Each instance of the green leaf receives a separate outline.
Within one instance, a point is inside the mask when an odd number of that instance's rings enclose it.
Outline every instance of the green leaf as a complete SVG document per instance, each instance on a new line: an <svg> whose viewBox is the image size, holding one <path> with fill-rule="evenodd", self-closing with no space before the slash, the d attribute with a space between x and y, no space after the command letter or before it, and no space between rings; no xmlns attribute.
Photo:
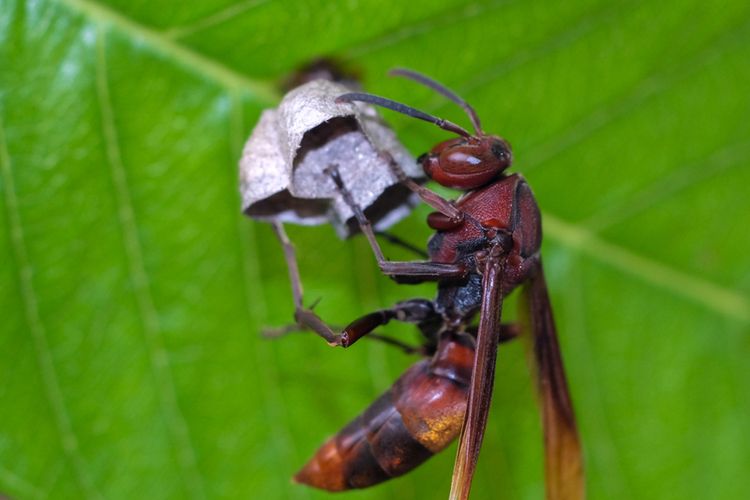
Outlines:
<svg viewBox="0 0 750 500"><path fill-rule="evenodd" d="M408 82L384 76L388 67L405 66L426 72L457 90L478 108L486 127L513 142L517 169L528 178L544 211L546 268L586 454L590 498L749 498L750 331L750 205L747 200L750 177L750 3L739 1L596 2L444 1L376 2L217 0L199 3L68 0L0 0L0 487L0 493L16 498L329 498L288 480L315 448L383 391L413 360L388 347L364 341L348 351L331 349L312 335L295 335L273 342L259 339L259 328L291 321L291 299L280 249L266 226L240 216L236 166L242 144L262 109L278 102L277 82L297 66L319 55L334 55L359 70L368 89L466 124L457 107ZM521 345L501 347L494 403L472 498L541 498L543 494L541 428ZM317 310L334 325L403 298L433 295L435 286L400 287L379 275L368 247L362 240L339 242L330 228L294 228L308 300L323 298ZM344 498L441 498L448 494L453 448L403 478ZM388 113L388 117L415 155L447 136L441 130ZM395 231L417 243L429 237L422 207ZM416 341L409 328L396 328L394 334Z"/></svg>

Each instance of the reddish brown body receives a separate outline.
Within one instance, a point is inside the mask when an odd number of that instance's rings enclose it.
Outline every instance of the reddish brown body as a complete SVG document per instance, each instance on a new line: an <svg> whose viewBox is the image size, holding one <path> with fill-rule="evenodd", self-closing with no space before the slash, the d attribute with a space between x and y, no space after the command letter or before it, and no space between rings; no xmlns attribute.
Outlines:
<svg viewBox="0 0 750 500"><path fill-rule="evenodd" d="M518 173L500 178L488 185L465 193L456 203L456 207L465 213L465 217L460 223L454 223L438 212L434 212L428 216L428 225L439 232L431 239L429 247L431 261L442 263L456 263L474 257L474 252L467 251L467 246L474 245L479 250L486 248L494 230L507 234L511 239L513 245L507 261L514 271L507 276L507 293L528 273L529 266L523 264L538 253L541 245L541 220L539 210L529 186Z"/></svg>
<svg viewBox="0 0 750 500"><path fill-rule="evenodd" d="M324 444L310 461L295 477L296 481L330 491L336 491L367 487L408 472L445 447L458 435L464 418L474 353L473 340L467 336L447 334L440 339L437 351L430 360L422 360L411 367L382 395L360 415Z"/></svg>
<svg viewBox="0 0 750 500"><path fill-rule="evenodd" d="M370 94L350 93L337 98L337 102L371 102L435 124L461 136L441 143L419 159L426 174L441 185L465 191L455 203L409 180L393 161L394 172L405 185L438 211L429 214L427 224L437 232L429 240L427 261L392 262L386 259L367 218L348 192L335 168L331 168L331 177L356 216L359 226L371 245L381 271L399 283L436 282L439 289L435 300L410 299L357 319L337 334L312 311L302 306L302 292L292 248L281 228L277 228L290 268L295 299L295 319L334 345L347 347L392 319L416 324L426 338L420 351L392 339L383 339L410 352L419 351L431 357L412 366L398 381L363 413L323 445L305 467L295 477L296 481L331 491L367 487L408 472L460 436L449 499L468 500L490 408L498 343L516 336L515 328L500 323L503 299L522 284L526 325L531 337L543 419L546 453L547 497L551 500L582 500L584 493L581 451L539 253L542 237L540 212L529 186L519 174L504 174L512 159L509 143L499 137L484 133L474 109L452 91L424 76L406 69L395 72L427 85L465 108L477 133L471 134L457 125L396 102Z"/></svg>
<svg viewBox="0 0 750 500"><path fill-rule="evenodd" d="M474 353L474 338L468 333L456 333L467 328L478 310L481 298L481 277L472 271L465 279L441 282L438 296L434 303L435 318L422 329L428 338L443 332L433 358L414 364L398 381L359 416L323 445L305 467L295 476L295 480L318 488L334 491L367 487L408 472L445 447L459 435L466 407ZM437 212L429 215L428 224L438 230L429 243L429 254L433 262L471 265L476 253L487 247L490 240L486 230L507 232L514 247L509 251L515 263L514 272L508 274L507 292L511 291L528 268L527 259L536 256L541 240L538 209L528 186L520 175L502 176L489 185L466 193L455 205L467 215L460 223L452 223Z"/></svg>

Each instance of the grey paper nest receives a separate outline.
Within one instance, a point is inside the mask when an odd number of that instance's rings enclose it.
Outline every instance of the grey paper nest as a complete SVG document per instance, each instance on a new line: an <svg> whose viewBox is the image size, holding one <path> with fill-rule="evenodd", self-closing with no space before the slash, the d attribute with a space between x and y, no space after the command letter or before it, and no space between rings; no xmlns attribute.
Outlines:
<svg viewBox="0 0 750 500"><path fill-rule="evenodd" d="M394 133L381 119L373 107L364 104L334 103L335 98L349 91L347 87L325 80L316 80L294 89L285 96L278 108L264 111L246 144L240 162L240 186L244 213L256 219L311 225L331 222L342 239L359 230L352 211L340 196L332 179L324 172L327 167L336 165L346 186L359 206L363 208L376 230L384 230L408 214L418 200L412 193L398 182L382 152L388 153L410 177L421 178L424 174L407 150L398 142Z"/></svg>

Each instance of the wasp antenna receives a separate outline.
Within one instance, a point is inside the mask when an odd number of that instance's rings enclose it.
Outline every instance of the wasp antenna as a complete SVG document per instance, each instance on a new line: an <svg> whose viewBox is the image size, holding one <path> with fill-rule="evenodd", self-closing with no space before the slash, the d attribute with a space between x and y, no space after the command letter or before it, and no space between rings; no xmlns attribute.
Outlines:
<svg viewBox="0 0 750 500"><path fill-rule="evenodd" d="M365 102L387 108L400 113L432 123L445 130L453 132L464 137L472 137L470 133L458 125L449 121L428 114L411 107L395 101L375 95L366 93L353 92L338 96L335 101L337 103L358 101Z"/></svg>
<svg viewBox="0 0 750 500"><path fill-rule="evenodd" d="M469 117L476 132L479 135L483 134L479 117L474 108L454 92L438 82L422 74L415 71L403 68L396 68L389 71L389 75L394 76L401 76L413 80L441 94L462 107Z"/></svg>

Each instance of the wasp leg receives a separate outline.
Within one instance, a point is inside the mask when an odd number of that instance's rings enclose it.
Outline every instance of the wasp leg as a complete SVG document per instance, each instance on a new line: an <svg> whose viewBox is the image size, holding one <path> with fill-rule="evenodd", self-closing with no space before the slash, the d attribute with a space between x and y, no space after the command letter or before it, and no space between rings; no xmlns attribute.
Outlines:
<svg viewBox="0 0 750 500"><path fill-rule="evenodd" d="M457 223L464 219L464 212L457 208L451 201L444 198L435 192L417 183L404 172L391 154L385 151L378 152L389 164L392 171L399 181L403 184L410 190L415 193L427 204L444 215L450 218L452 222Z"/></svg>
<svg viewBox="0 0 750 500"><path fill-rule="evenodd" d="M459 279L465 277L468 273L468 269L464 265L436 263L428 261L415 261L399 262L387 261L377 240L371 224L344 184L336 166L332 164L327 173L331 176L345 201L353 211L361 230L366 237L371 247L382 272L400 283L417 283L423 281L436 281L448 279Z"/></svg>
<svg viewBox="0 0 750 500"><path fill-rule="evenodd" d="M261 332L261 334L264 338L271 339L275 339L286 336L290 334L300 332L304 330L301 326L295 323L276 327L264 327Z"/></svg>
<svg viewBox="0 0 750 500"><path fill-rule="evenodd" d="M377 311L367 314L351 322L341 333L343 346L348 347L364 336L369 334L377 328L386 324L392 320L420 325L440 317L434 308L432 302L424 299L410 299L396 304L390 308Z"/></svg>
<svg viewBox="0 0 750 500"><path fill-rule="evenodd" d="M400 302L391 308L377 311L363 316L355 320L338 333L321 319L313 310L304 307L302 285L294 247L280 222L274 222L273 226L275 234L281 243L288 269L293 294L295 309L294 317L299 328L311 330L323 338L332 346L348 347L364 336L393 319L400 321L418 324L432 318L437 314L431 302L423 299L414 299ZM267 336L276 337L294 331L294 326L288 326L275 331L271 330L267 332ZM378 336L382 341L396 345L401 343ZM412 347L401 345L402 349L411 351Z"/></svg>
<svg viewBox="0 0 750 500"><path fill-rule="evenodd" d="M379 267L383 273L387 275L399 283L420 283L424 281L435 281L459 279L466 277L469 272L465 266L456 264L448 264L436 263L428 261L409 261L405 262L389 261L378 261Z"/></svg>
<svg viewBox="0 0 750 500"><path fill-rule="evenodd" d="M385 239L391 243L415 254L424 259L430 258L429 257L428 253L415 245L410 243L391 233L384 231L376 231L375 234Z"/></svg>
<svg viewBox="0 0 750 500"><path fill-rule="evenodd" d="M275 233L282 246L288 269L289 277L291 284L295 308L294 318L299 326L313 331L317 334L325 339L332 346L341 345L340 340L340 336L329 326L311 309L303 307L303 293L301 280L294 247L287 235L285 231L282 223L274 221L272 225Z"/></svg>
<svg viewBox="0 0 750 500"><path fill-rule="evenodd" d="M262 328L261 332L261 336L267 339L277 339L295 333L306 333L310 330L306 325L302 325L298 323L290 323L282 326L266 327ZM335 325L329 325L330 329L335 332L343 329L339 326Z"/></svg>
<svg viewBox="0 0 750 500"><path fill-rule="evenodd" d="M396 347L408 355L416 354L423 355L427 355L427 349L423 346L414 346L390 337L375 333L369 333L366 338L373 340L392 346ZM289 324L279 327L272 327L264 328L262 332L263 337L269 339L277 339L284 336L295 333L306 333L307 329L303 325L295 324Z"/></svg>

